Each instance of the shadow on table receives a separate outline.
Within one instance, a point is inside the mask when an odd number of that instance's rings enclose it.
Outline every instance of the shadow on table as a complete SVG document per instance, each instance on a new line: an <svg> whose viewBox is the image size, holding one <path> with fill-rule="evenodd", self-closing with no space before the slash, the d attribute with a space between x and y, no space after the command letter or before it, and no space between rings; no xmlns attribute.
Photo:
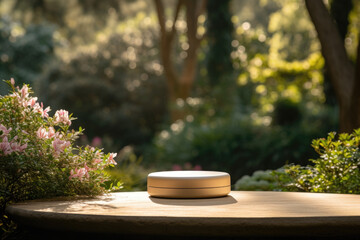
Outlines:
<svg viewBox="0 0 360 240"><path fill-rule="evenodd" d="M165 198L149 197L150 200L154 203L164 205L168 205L189 206L206 206L225 205L238 203L236 199L229 195L225 197L212 198L200 199L169 199Z"/></svg>

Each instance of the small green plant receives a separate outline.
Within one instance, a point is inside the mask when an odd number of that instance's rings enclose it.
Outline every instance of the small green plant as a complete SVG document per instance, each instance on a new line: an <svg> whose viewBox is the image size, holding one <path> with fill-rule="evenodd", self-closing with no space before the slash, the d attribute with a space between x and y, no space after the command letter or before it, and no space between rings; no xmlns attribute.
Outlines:
<svg viewBox="0 0 360 240"><path fill-rule="evenodd" d="M360 163L360 153L359 149L360 139L360 129L356 129L352 134L344 133L337 135L333 132L329 133L327 137L313 140L312 145L315 150L320 156L320 158L310 160L313 164L313 166L307 166L291 165L285 166L285 172L277 174L282 184L284 190L314 192L339 193L360 194L360 173L359 169Z"/></svg>
<svg viewBox="0 0 360 240"><path fill-rule="evenodd" d="M108 183L109 178L104 169L115 164L116 153L103 153L101 149L88 146L80 147L74 145L75 141L83 131L82 127L77 131L69 129L74 119L66 110L57 110L53 116L49 115L50 107L44 108L42 103L37 102L37 97L32 97L30 87L24 84L21 89L15 86L15 82L12 78L8 83L12 90L8 95L0 96L0 206L1 230L5 233L12 224L4 213L6 205L11 202L40 198L59 196L78 195L93 195L103 193L112 188L112 184Z"/></svg>

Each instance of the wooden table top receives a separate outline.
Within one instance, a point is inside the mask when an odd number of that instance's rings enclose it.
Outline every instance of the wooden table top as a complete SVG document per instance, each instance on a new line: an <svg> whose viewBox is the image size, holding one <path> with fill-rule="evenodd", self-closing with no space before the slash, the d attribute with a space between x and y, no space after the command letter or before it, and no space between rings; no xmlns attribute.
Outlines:
<svg viewBox="0 0 360 240"><path fill-rule="evenodd" d="M287 192L262 192L232 191L227 197L207 199L172 199L152 198L145 192L124 192L114 193L94 198L63 199L39 200L13 204L7 207L8 214L21 223L38 227L61 230L107 232L122 234L135 234L140 232L145 235L208 236L227 236L231 237L242 236L344 236L360 236L360 195L330 194Z"/></svg>

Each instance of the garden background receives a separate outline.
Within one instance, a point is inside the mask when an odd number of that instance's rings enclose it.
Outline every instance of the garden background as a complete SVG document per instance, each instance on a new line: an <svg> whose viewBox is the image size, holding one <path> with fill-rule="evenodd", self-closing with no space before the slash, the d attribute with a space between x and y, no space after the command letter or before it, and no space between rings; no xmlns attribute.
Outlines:
<svg viewBox="0 0 360 240"><path fill-rule="evenodd" d="M161 170L197 169L226 171L231 174L233 183L245 175L249 175L258 170L277 169L289 163L307 165L309 159L319 156L311 146L312 139L323 137L330 131L350 132L359 125L358 94L352 89L358 89L360 63L356 61L360 18L360 5L358 1L342 0L324 1L336 29L328 35L321 34L321 22L315 30L316 16L322 16L303 1L285 0L198 1L90 0L86 1L34 0L0 0L0 78L9 80L12 76L19 86L23 83L30 84L39 100L53 109L67 109L78 119L72 123L75 129L82 125L86 132L79 140L79 145L88 144L118 153L117 166L110 171L113 178L123 182L123 190L146 190L146 173ZM3 83L0 87L1 96L9 91ZM340 44L327 46L336 38Z"/></svg>

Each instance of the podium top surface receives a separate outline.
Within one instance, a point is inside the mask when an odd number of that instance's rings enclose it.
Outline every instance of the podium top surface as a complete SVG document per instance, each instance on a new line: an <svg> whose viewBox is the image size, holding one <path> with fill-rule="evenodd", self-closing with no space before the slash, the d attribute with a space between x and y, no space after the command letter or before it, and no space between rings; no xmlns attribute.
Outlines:
<svg viewBox="0 0 360 240"><path fill-rule="evenodd" d="M271 236L310 235L315 233L321 236L327 236L337 234L350 234L360 235L360 195L330 194L287 192L260 192L233 191L226 197L203 199L168 199L149 197L148 192L119 192L93 198L80 198L40 200L31 201L9 205L7 209L8 214L21 223L34 226L41 225L50 229L63 229L101 232L101 231L130 234L156 234L210 236Z"/></svg>

